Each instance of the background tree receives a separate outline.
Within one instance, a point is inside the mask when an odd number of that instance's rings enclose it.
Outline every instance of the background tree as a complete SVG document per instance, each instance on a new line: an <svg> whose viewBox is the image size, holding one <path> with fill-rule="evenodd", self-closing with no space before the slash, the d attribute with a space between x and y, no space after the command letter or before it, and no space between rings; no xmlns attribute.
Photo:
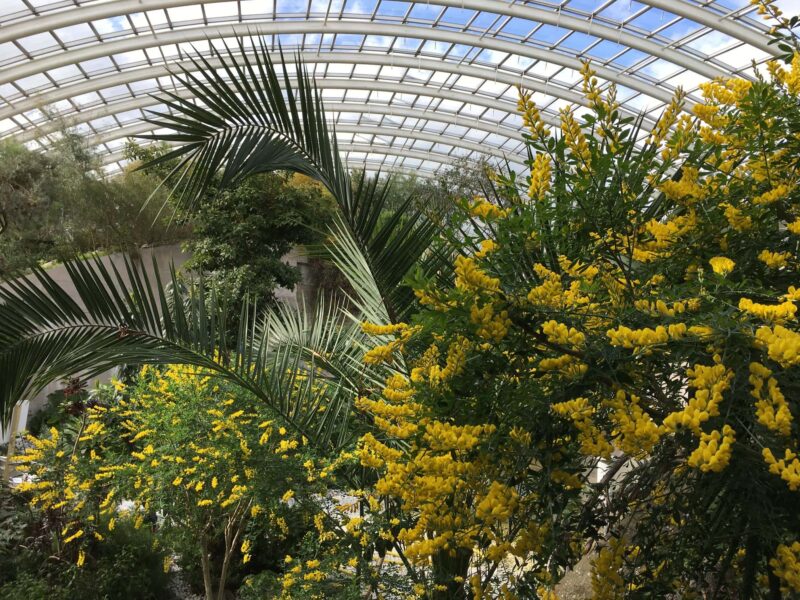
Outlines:
<svg viewBox="0 0 800 600"><path fill-rule="evenodd" d="M334 203L321 185L301 175L276 173L255 176L231 189L211 193L202 201L193 219L194 236L185 246L193 254L188 266L209 276L219 293L226 295L236 306L240 306L245 294L249 294L260 302L274 302L274 292L277 287L292 289L301 279L300 271L281 260L291 249L299 245L315 244L320 241L324 226L333 217Z"/></svg>
<svg viewBox="0 0 800 600"><path fill-rule="evenodd" d="M167 221L158 217L159 198L165 198L164 192L143 210L146 201L158 186L158 178L140 173L125 172L110 179L102 177L97 159L85 146L82 136L67 131L45 152L32 151L13 140L3 140L0 145L0 213L4 225L0 229L0 276L6 277L12 272L29 268L43 261L61 260L82 252L93 251L135 250L143 245L172 241L186 235L185 228L168 228Z"/></svg>

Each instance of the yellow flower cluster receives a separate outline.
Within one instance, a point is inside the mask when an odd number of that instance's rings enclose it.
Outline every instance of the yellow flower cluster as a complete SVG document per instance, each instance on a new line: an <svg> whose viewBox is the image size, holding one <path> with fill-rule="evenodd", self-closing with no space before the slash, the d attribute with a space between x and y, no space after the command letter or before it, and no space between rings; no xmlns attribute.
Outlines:
<svg viewBox="0 0 800 600"><path fill-rule="evenodd" d="M777 547L775 557L770 560L770 567L772 567L774 573L789 590L792 593L800 593L800 542L795 541L789 546L781 544Z"/></svg>
<svg viewBox="0 0 800 600"><path fill-rule="evenodd" d="M477 304L473 304L470 311L470 319L472 323L478 326L476 333L480 337L494 342L498 342L505 338L511 323L506 309L499 312L495 312L493 305L489 303L480 308Z"/></svg>
<svg viewBox="0 0 800 600"><path fill-rule="evenodd" d="M609 329L606 333L612 345L634 350L634 352L638 352L642 351L647 352L654 346L664 344L672 340L679 340L686 336L688 329L684 323L677 323L666 326L658 326L654 329L650 328L632 329L625 326L620 326L615 329Z"/></svg>
<svg viewBox="0 0 800 600"><path fill-rule="evenodd" d="M420 405L412 401L414 393L405 377L398 373L387 378L382 394L384 399L374 400L367 398L358 398L355 403L356 408L371 413L377 426L389 435L398 439L405 439L415 434L419 428L412 418L419 412Z"/></svg>
<svg viewBox="0 0 800 600"><path fill-rule="evenodd" d="M784 323L790 320L794 320L797 311L797 307L794 302L788 301L775 305L771 305L756 303L747 298L741 298L738 305L739 310L755 316L764 321L771 323Z"/></svg>
<svg viewBox="0 0 800 600"><path fill-rule="evenodd" d="M607 402L608 406L613 409L612 418L616 426L617 436L614 441L616 446L631 457L640 457L650 452L659 441L661 433L659 428L650 416L641 408L639 397L632 394L627 396L624 390L618 390L613 399Z"/></svg>
<svg viewBox="0 0 800 600"><path fill-rule="evenodd" d="M683 107L683 100L685 96L682 89L679 88L676 93L659 118L650 135L649 141L657 146L659 145L667 138L676 122Z"/></svg>
<svg viewBox="0 0 800 600"><path fill-rule="evenodd" d="M375 487L377 494L398 499L406 510L417 511L419 516L414 525L400 530L396 538L406 545L405 554L412 562L423 563L439 552L454 550L460 546L471 547L477 537L486 534L490 525L508 518L516 502L516 491L498 482L482 483L480 466L469 459L470 454L495 431L495 427L486 425L462 426L435 420L427 421L416 416L422 433L420 446L412 445L406 453L378 441L369 433L361 438L359 455L362 465L384 469ZM475 505L466 500L473 493L477 493L479 499ZM475 524L475 528L463 528L470 522Z"/></svg>
<svg viewBox="0 0 800 600"><path fill-rule="evenodd" d="M588 101L590 108L596 111L599 109L605 109L607 105L603 97L603 94L594 72L591 68L589 61L584 61L580 72L582 76L582 86L584 97Z"/></svg>
<svg viewBox="0 0 800 600"><path fill-rule="evenodd" d="M517 505L519 497L515 489L494 480L489 488L477 504L476 511L476 516L489 526L499 522L504 522L511 516Z"/></svg>
<svg viewBox="0 0 800 600"><path fill-rule="evenodd" d="M574 110L571 106L560 108L561 133L566 144L572 154L581 164L582 169L587 170L591 167L591 152L584 134L574 115Z"/></svg>
<svg viewBox="0 0 800 600"><path fill-rule="evenodd" d="M726 202L719 205L724 211L724 215L731 228L740 233L750 230L753 226L753 222L751 217L744 214L743 211Z"/></svg>
<svg viewBox="0 0 800 600"><path fill-rule="evenodd" d="M535 138L543 139L549 137L550 131L544 122L539 111L531 99L531 93L520 89L518 101L518 109L522 115L523 124Z"/></svg>
<svg viewBox="0 0 800 600"><path fill-rule="evenodd" d="M735 441L735 431L726 423L721 431L715 430L710 433L702 433L700 439L700 446L687 458L687 464L704 472L720 472L727 467L732 453L732 448Z"/></svg>
<svg viewBox="0 0 800 600"><path fill-rule="evenodd" d="M449 344L444 367L438 363L439 350L435 344L428 349L419 364L412 369L411 378L415 383L429 382L431 386L436 387L459 375L465 366L468 354L472 347L471 342L464 337L460 336Z"/></svg>
<svg viewBox="0 0 800 600"><path fill-rule="evenodd" d="M531 304L553 308L574 308L581 307L590 308L590 298L581 291L582 281L590 282L597 273L589 268L584 273L572 275L575 279L569 283L568 288L563 285L561 275L537 263L533 268L541 283L531 289L527 295L527 299ZM577 272L579 265L572 269L573 273Z"/></svg>
<svg viewBox="0 0 800 600"><path fill-rule="evenodd" d="M703 83L699 86L705 99L716 104L734 106L738 105L747 94L752 86L751 82L740 78L723 78Z"/></svg>
<svg viewBox="0 0 800 600"><path fill-rule="evenodd" d="M486 257L489 253L494 252L498 246L494 240L490 239L486 239L481 241L480 245L480 249L473 255L477 258L482 258Z"/></svg>
<svg viewBox="0 0 800 600"><path fill-rule="evenodd" d="M478 266L473 258L462 256L458 256L455 261L455 282L458 289L466 291L480 291L495 292L500 289L500 280L489 276L483 271Z"/></svg>
<svg viewBox="0 0 800 600"><path fill-rule="evenodd" d="M550 189L552 170L552 163L550 157L543 153L538 153L534 159L530 174L530 183L528 193L530 199L536 201L543 201Z"/></svg>
<svg viewBox="0 0 800 600"><path fill-rule="evenodd" d="M542 332L547 338L549 342L555 344L572 349L581 349L585 343L585 335L574 328L558 322L554 320L550 320L542 323Z"/></svg>
<svg viewBox="0 0 800 600"><path fill-rule="evenodd" d="M405 323L389 324L383 325L366 322L362 322L361 327L363 332L368 335L378 336L387 335L393 335L401 333L408 329L408 325Z"/></svg>
<svg viewBox="0 0 800 600"><path fill-rule="evenodd" d="M585 374L588 370L588 366L571 354L565 354L552 358L544 358L540 360L538 366L539 370L546 372L551 371L558 372L568 379L576 379Z"/></svg>
<svg viewBox="0 0 800 600"><path fill-rule="evenodd" d="M700 300L695 298L684 301L677 301L669 305L661 299L654 300L640 299L633 301L636 308L653 316L658 316L673 317L679 314L682 314L688 311L697 311L700 305Z"/></svg>
<svg viewBox="0 0 800 600"><path fill-rule="evenodd" d="M595 409L584 396L575 399L555 404L552 407L553 412L563 418L571 419L579 434L579 440L581 444L581 452L588 456L597 456L609 458L613 449L604 434L595 424L593 418Z"/></svg>
<svg viewBox="0 0 800 600"><path fill-rule="evenodd" d="M362 359L365 364L378 364L391 362L394 358L395 352L402 350L407 342L419 329L415 327L410 327L404 323L384 325L379 325L366 322L362 324L362 330L369 335L396 335L397 339L391 341L386 344L373 347L365 353Z"/></svg>
<svg viewBox="0 0 800 600"><path fill-rule="evenodd" d="M777 460L772 452L770 448L763 448L762 453L763 459L769 467L769 472L780 477L786 482L791 491L796 491L800 489L800 460L798 460L798 455L787 448L782 459Z"/></svg>
<svg viewBox="0 0 800 600"><path fill-rule="evenodd" d="M711 366L697 365L686 371L689 379L689 386L696 390L694 394L683 409L672 413L665 418L663 424L664 431L675 432L678 427L685 427L691 430L697 435L701 435L701 424L711 418L719 415L719 406L723 399L724 392L728 390L734 374L719 361L719 357L715 357L717 364Z"/></svg>
<svg viewBox="0 0 800 600"><path fill-rule="evenodd" d="M770 370L758 362L752 362L749 367L749 382L753 387L751 394L756 400L756 413L758 421L767 428L784 436L790 436L792 415L786 400Z"/></svg>
<svg viewBox="0 0 800 600"><path fill-rule="evenodd" d="M503 209L485 199L485 198L476 197L470 207L470 214L474 217L480 218L486 220L491 220L504 217L509 213L508 209Z"/></svg>
<svg viewBox="0 0 800 600"><path fill-rule="evenodd" d="M679 239L684 236L695 228L697 223L697 216L695 210L689 210L686 214L673 217L665 221L661 221L652 219L645 223L644 230L653 240L641 244L645 250L653 252L666 250Z"/></svg>
<svg viewBox="0 0 800 600"><path fill-rule="evenodd" d="M755 337L757 344L766 349L770 358L785 368L800 364L800 335L796 332L786 328L781 325L776 325L773 327L762 327L757 330Z"/></svg>
<svg viewBox="0 0 800 600"><path fill-rule="evenodd" d="M769 190L752 199L753 203L757 205L768 205L785 198L793 191L793 186L785 183L781 183Z"/></svg>
<svg viewBox="0 0 800 600"><path fill-rule="evenodd" d="M721 276L725 276L732 272L735 266L735 262L727 257L718 256L710 259L709 263L712 268L713 272Z"/></svg>
<svg viewBox="0 0 800 600"><path fill-rule="evenodd" d="M492 425L470 425L458 426L438 421L434 421L426 425L423 438L431 450L442 452L469 452L487 436L494 432L497 428Z"/></svg>
<svg viewBox="0 0 800 600"><path fill-rule="evenodd" d="M682 168L681 178L677 181L673 180L668 180L661 183L658 187L670 200L680 201L689 204L701 199L706 195L706 189L698 182L699 170L693 167L687 167Z"/></svg>
<svg viewBox="0 0 800 600"><path fill-rule="evenodd" d="M792 256L789 252L775 252L765 249L761 252L760 252L757 258L767 266L772 269L778 269L787 266Z"/></svg>

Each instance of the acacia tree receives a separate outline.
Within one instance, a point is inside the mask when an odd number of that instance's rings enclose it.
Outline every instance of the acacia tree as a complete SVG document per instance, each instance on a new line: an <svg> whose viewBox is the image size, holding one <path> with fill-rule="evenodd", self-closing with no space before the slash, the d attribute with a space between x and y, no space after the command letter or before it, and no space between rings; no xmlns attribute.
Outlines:
<svg viewBox="0 0 800 600"><path fill-rule="evenodd" d="M376 533L398 541L415 564L419 595L437 598L495 597L554 598L554 584L584 554L587 542L598 542L592 582L596 598L685 596L773 598L800 593L800 520L795 509L800 485L798 378L800 335L797 324L799 207L800 57L796 55L790 71L770 62L770 80L719 80L701 86L705 101L686 113L679 93L650 132L620 116L613 86L602 90L588 63L583 70L583 90L591 111L562 110L560 132L548 129L527 92L520 93L531 171L524 195L513 172L496 178L503 200L499 205L481 199L464 207L465 221L450 236L464 241L452 285L420 281L415 292L425 308L407 325L365 324L365 331L383 339L363 360L393 364L397 372L356 405L371 416L377 431L361 438L360 462L380 476L373 490L385 507L375 513Z"/></svg>
<svg viewBox="0 0 800 600"><path fill-rule="evenodd" d="M131 520L136 528L159 521L155 530L158 543L172 555L184 553L182 563L196 567L201 574L206 600L224 600L230 575L239 564L248 564L256 548L281 543L290 536L290 525L300 528L323 508L316 499L326 491L317 463L308 452L308 439L293 436L276 415L260 407L252 395L213 379L208 371L173 364L165 368L143 367L135 385L127 386L118 381L96 394L73 432L65 426L66 437L54 427L47 438L28 437L32 445L19 459L36 479L18 484L16 492L29 493L30 505L63 526L52 533L60 543L61 557L75 558L79 568L93 564L98 547L121 520ZM220 544L217 562L211 548ZM295 380L289 385L306 385ZM190 565L193 557L200 565Z"/></svg>

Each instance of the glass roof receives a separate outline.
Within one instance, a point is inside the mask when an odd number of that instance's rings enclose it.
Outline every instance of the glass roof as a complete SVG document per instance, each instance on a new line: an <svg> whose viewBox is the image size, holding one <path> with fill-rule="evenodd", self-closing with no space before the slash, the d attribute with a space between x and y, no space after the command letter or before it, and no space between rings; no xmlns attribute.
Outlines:
<svg viewBox="0 0 800 600"><path fill-rule="evenodd" d="M144 110L165 110L154 96L167 90L186 95L170 73L196 54L208 55L210 45L237 47L235 37L258 35L271 47L301 54L321 89L345 159L351 165L430 174L460 156L506 159L522 169L524 154L516 106L518 84L531 90L546 119L554 120L562 106L581 104L579 61L590 59L601 81L616 83L624 111L644 114L647 129L679 85L689 92L689 105L698 99L698 84L720 76L753 77L753 65L772 57L765 26L747 0L427 0L423 2L391 0L245 0L200 2L184 0L0 0L0 137L15 136L35 147L45 147L65 124L77 128L98 150L109 173L123 167L122 147L128 137L153 131L142 119ZM780 0L785 8L798 0Z"/></svg>

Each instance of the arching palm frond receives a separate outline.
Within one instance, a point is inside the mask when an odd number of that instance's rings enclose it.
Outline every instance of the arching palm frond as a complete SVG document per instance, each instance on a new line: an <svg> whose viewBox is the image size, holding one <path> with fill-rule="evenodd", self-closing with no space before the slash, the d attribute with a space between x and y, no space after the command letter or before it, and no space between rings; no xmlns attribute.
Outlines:
<svg viewBox="0 0 800 600"><path fill-rule="evenodd" d="M192 100L169 93L162 99L171 112L152 116L148 122L171 132L142 137L181 145L174 150L142 167L179 160L167 180L172 182L174 195L184 208L191 209L211 187L221 188L232 185L252 174L280 170L300 172L318 180L331 192L339 207L342 220L360 250L382 296L390 320L402 319L411 305L411 291L399 285L430 245L439 228L414 206L413 197L391 210L387 203L390 182L363 174L353 183L340 158L335 133L328 125L320 93L299 57L294 63L295 79L290 78L284 64L283 75L279 75L262 38L238 39L239 53L211 48L212 54L223 66L217 70L203 56L192 60L194 67L175 74L176 79L191 92Z"/></svg>
<svg viewBox="0 0 800 600"><path fill-rule="evenodd" d="M90 261L75 261L65 264L71 283L77 291L77 298L70 297L45 270L37 269L31 277L7 282L0 286L0 414L5 422L15 401L35 394L52 381L78 373L90 378L124 363L149 364L181 363L203 367L253 393L314 443L327 448L347 441L350 404L357 382L340 374L353 371L354 356L347 358L348 350L363 345L352 338L363 335L356 327L336 324L338 307L321 304L311 317L299 309L282 308L252 315L253 306L244 306L238 335L229 340L226 333L229 314L201 280L181 295L181 287L173 270L165 287L154 262L154 277L126 260L124 272L98 258Z"/></svg>

